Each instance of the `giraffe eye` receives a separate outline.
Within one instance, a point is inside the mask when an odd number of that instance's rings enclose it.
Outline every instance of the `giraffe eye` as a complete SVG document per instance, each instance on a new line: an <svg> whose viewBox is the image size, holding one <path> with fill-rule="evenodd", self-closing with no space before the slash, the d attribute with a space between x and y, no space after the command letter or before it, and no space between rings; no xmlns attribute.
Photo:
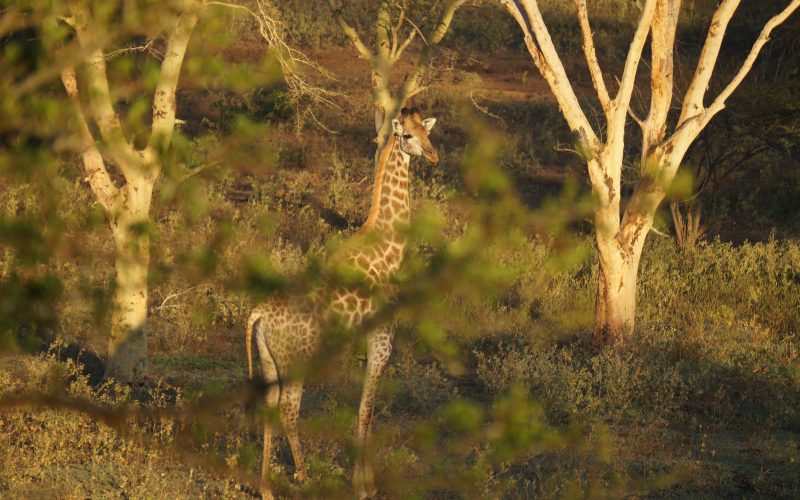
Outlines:
<svg viewBox="0 0 800 500"><path fill-rule="evenodd" d="M403 139L408 140L412 138L412 135L410 134L403 134Z"/></svg>

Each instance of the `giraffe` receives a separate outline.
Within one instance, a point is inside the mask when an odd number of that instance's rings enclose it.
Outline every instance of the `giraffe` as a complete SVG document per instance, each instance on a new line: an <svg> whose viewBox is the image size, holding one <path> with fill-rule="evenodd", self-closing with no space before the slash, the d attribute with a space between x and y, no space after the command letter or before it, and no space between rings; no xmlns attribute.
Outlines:
<svg viewBox="0 0 800 500"><path fill-rule="evenodd" d="M379 300L391 300L395 290L389 280L400 267L406 246L405 238L398 229L410 221L410 208L408 185L408 172L410 156L421 156L433 163L438 163L438 156L429 139L429 133L435 122L435 118L422 119L419 110L402 108L399 119L392 119L393 134L379 155L368 218L359 232L329 259L329 264L344 263L360 271L376 293L342 287L327 290L324 285L307 296L297 297L274 297L254 308L247 321L246 338L249 377L253 378L252 343L255 338L264 378L267 383L266 405L272 409L278 408L282 425L287 436L295 463L297 481L306 480L307 472L298 432L298 423L303 385L302 377L297 375L297 368L311 359L319 346L325 325L332 321L349 328L356 327L375 311ZM367 362L355 436L357 452L352 484L360 498L368 498L376 493L371 462L367 456L377 382L392 350L393 326L381 326L367 333ZM272 427L265 419L260 492L264 498L273 498L267 480L271 455Z"/></svg>

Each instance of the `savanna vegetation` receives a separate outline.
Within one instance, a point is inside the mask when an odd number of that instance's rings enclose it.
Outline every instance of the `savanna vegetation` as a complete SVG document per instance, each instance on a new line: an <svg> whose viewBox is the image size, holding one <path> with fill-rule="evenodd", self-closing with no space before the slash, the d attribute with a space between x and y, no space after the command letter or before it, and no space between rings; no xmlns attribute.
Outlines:
<svg viewBox="0 0 800 500"><path fill-rule="evenodd" d="M377 312L374 322L395 325L394 349L378 385L370 450L379 498L721 497L795 498L800 494L800 106L800 14L788 15L773 31L740 84L691 142L669 180L654 170L647 146L654 48L643 40L638 71L622 76L641 18L681 2L615 0L512 2L323 2L15 2L0 9L0 194L0 497L248 498L260 495L262 421L280 422L263 404L264 382L248 381L243 328L251 308L267 297L304 294L320 285L364 286L358 275L325 264L363 226L371 207L375 161L392 128L375 111L391 117L406 105L438 119L429 136L440 161L411 160L411 223L402 229L408 252L393 282L399 292ZM527 45L522 24L508 9L536 3L585 121L603 143L614 126L625 138L613 183L618 221L642 192L661 195L642 236L635 291L635 318L618 343L597 332L599 261L598 189L586 168L596 156L531 58L546 40L534 31ZM351 479L358 449L353 437L364 374L365 328L326 331L325 348L307 368L300 432L310 476L297 482L289 444L278 432L268 482L276 497L354 497ZM674 32L673 95L662 104L664 130L676 131L714 14L739 2L684 0ZM706 86L708 106L731 83L769 20L797 1L742 2L731 16ZM608 114L595 69L587 65L579 8L587 9L600 76L612 97L629 82L629 109ZM145 298L133 324L120 320L126 262L138 265L134 288ZM132 220L124 204L149 185L153 196ZM179 73L164 69L180 55Z"/></svg>

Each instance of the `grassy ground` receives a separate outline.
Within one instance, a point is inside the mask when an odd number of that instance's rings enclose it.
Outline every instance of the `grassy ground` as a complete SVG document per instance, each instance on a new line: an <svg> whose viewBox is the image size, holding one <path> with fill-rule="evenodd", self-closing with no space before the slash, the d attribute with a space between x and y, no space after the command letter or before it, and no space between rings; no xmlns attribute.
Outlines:
<svg viewBox="0 0 800 500"><path fill-rule="evenodd" d="M796 329L799 294L797 276L800 252L796 244L771 243L733 247L719 242L703 246L692 258L676 253L671 242L655 240L643 267L638 340L630 353L622 354L591 348L586 333L590 326L592 261L550 278L542 290L529 291L540 283L523 277L505 299L477 310L462 310L460 301L452 302L455 314L482 318L478 337L449 332L459 346L465 370L454 374L427 349L410 326L401 322L398 342L382 384L376 415L376 460L381 488L390 496L410 494L473 496L504 494L511 496L617 495L791 498L800 492L800 419L800 372ZM181 455L186 447L216 463L222 462L256 472L258 438L248 430L243 405L237 403L216 413L212 423L187 420L134 423L124 437L91 419L64 412L13 411L1 417L3 475L0 486L9 497L23 491L76 496L157 495L243 497L253 493L222 471L210 472L198 465L187 470ZM352 458L349 437L358 400L360 360L344 356L328 379L312 381L304 401L304 443L312 460L311 491L346 497ZM151 360L152 394L166 406L186 405L198 396L227 390L245 378L240 312L224 327L196 331L202 341L155 350ZM555 449L538 440L527 451L481 469L475 465L492 447L478 444L465 449L447 442L462 439L447 418L454 403L461 402L491 412L499 406L498 396L509 397L522 408L531 397L539 409L525 418L525 426L540 421L563 435ZM130 395L123 389L91 391L85 378L67 376L78 368L58 361L56 346L49 355L3 357L3 393L13 393L25 387L53 391L55 376L64 378L71 393L111 405L130 404ZM154 344L180 334L169 317L153 316ZM463 467L466 459L474 490L462 491L445 480ZM287 445L279 440L277 478L293 470ZM424 431L432 424L444 448L427 448ZM531 242L530 255L547 253ZM286 486L286 493L301 494L297 486ZM185 298L179 306L189 308L194 299Z"/></svg>
<svg viewBox="0 0 800 500"><path fill-rule="evenodd" d="M508 137L496 159L523 204L549 222L521 236L517 247L498 249L491 266L511 270L506 288L476 299L457 289L443 295L425 319L442 329L450 343L437 344L417 318L400 317L395 349L381 384L375 422L378 487L386 497L474 498L479 497L538 498L581 496L796 498L800 493L800 246L794 239L796 222L763 217L742 225L740 216L769 195L768 189L749 197L721 194L720 211L708 217L714 233L693 252L679 253L670 239L651 235L641 268L637 337L628 353L599 350L590 344L595 273L589 226L581 215L564 221L560 214L589 196L580 159L553 149L572 140L556 106L505 21L494 21L478 52L466 52L486 13L472 9L460 19L431 88L415 104L439 118L433 138L442 158L439 166L413 165L414 213L433 210L445 221L441 233L455 241L471 227L458 195L469 187L464 151L482 139L471 132L477 114L482 128ZM0 396L33 389L84 397L110 408L191 408L199 398L229 393L246 377L242 324L253 301L245 277L267 256L274 269L285 274L302 270L308 257L325 253L329 240L352 235L367 214L372 150L367 67L349 49L327 46L342 41L310 18L298 34L314 58L336 74L343 110L323 110L318 117L337 131L334 136L311 126L299 135L280 89L263 89L244 104L235 96L187 82L178 99L179 116L188 121L177 145L189 159L168 169L152 213L158 225L153 248L150 314L150 380L146 387L133 389L100 384L101 361L84 353L80 367L76 347L104 356L109 317L107 286L113 270L110 237L72 160L68 159L57 182L60 232L53 236L50 265L24 272L53 274L63 282L48 332L61 340L37 344L32 353L5 353L0 360ZM100 422L73 412L31 409L0 413L0 495L7 497L107 497L246 498L256 494L246 483L258 471L260 442L246 404L238 399L208 415ZM311 458L311 481L305 486L287 481L293 469L287 443L279 439L274 478L287 496L348 497L353 458L352 431L360 388L361 360L348 354L339 357L332 371L310 382L303 406L303 442ZM36 185L3 186L5 214L38 214ZM596 28L600 37L629 29L630 14L596 2L603 21ZM267 124L245 138L228 133L238 126L233 108ZM8 279L23 257L3 254L0 271ZM554 37L572 52L570 25L564 24ZM251 42L242 42L229 56L256 53ZM574 63L578 92L592 84ZM773 173L771 157L758 159L763 170ZM548 16L565 15L551 4ZM219 151L245 151L220 158Z"/></svg>

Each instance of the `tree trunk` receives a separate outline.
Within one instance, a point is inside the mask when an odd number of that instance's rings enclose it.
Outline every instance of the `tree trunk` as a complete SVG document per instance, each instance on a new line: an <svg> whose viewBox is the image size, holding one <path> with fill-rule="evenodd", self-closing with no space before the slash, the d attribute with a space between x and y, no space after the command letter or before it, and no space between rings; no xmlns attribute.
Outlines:
<svg viewBox="0 0 800 500"><path fill-rule="evenodd" d="M624 347L632 337L635 321L638 270L641 254L641 245L629 253L624 251L619 245L598 245L599 261L597 294L595 312L594 338L597 345L607 345L617 347Z"/></svg>
<svg viewBox="0 0 800 500"><path fill-rule="evenodd" d="M124 187L125 200L115 220L110 221L116 248L115 263L116 272L111 325L111 336L109 344L109 356L105 376L123 384L143 379L147 368L147 321L149 250L149 210L153 185L149 180L136 178Z"/></svg>
<svg viewBox="0 0 800 500"><path fill-rule="evenodd" d="M598 283L595 312L594 339L596 344L622 348L631 340L635 324L636 299L638 270L645 239L652 225L657 202L639 194L630 198L620 221L620 188L617 174L602 182L594 182L597 202L594 215L596 245L598 253ZM622 165L622 148L609 148L589 165L590 172L620 172ZM654 189L646 189L652 197Z"/></svg>

